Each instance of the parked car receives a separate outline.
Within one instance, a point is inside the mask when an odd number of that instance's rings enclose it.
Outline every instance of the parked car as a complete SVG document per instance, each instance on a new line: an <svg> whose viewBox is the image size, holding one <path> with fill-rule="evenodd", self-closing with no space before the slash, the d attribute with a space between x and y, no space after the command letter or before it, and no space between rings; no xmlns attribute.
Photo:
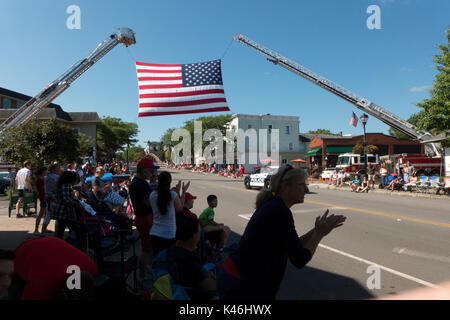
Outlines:
<svg viewBox="0 0 450 320"><path fill-rule="evenodd" d="M324 179L331 179L332 176L336 169L337 168L326 168L321 174L321 178Z"/></svg>
<svg viewBox="0 0 450 320"><path fill-rule="evenodd" d="M0 194L6 194L7 189L9 188L11 184L8 172L0 172Z"/></svg>

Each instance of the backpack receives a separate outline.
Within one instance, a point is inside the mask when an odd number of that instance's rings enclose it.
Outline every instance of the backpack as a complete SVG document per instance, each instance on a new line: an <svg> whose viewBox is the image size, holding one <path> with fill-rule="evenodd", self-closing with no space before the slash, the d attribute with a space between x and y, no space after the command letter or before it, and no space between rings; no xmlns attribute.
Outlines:
<svg viewBox="0 0 450 320"><path fill-rule="evenodd" d="M190 300L189 296L181 285L174 283L174 279L177 279L177 268L172 250L165 249L159 252L152 262L153 290L151 297L152 300Z"/></svg>

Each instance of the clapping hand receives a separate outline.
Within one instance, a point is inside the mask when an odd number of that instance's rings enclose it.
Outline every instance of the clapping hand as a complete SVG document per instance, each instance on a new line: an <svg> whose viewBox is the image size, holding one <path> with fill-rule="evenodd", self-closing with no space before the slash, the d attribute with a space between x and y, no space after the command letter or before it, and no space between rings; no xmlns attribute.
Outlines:
<svg viewBox="0 0 450 320"><path fill-rule="evenodd" d="M188 181L185 185L183 181L182 192L185 193L187 191L190 185L190 181Z"/></svg>
<svg viewBox="0 0 450 320"><path fill-rule="evenodd" d="M328 208L322 217L320 217L320 216L316 218L315 225L315 231L320 235L323 237L330 233L333 229L342 226L346 219L346 217L342 215L337 215L331 214L333 215L328 216L329 211Z"/></svg>
<svg viewBox="0 0 450 320"><path fill-rule="evenodd" d="M181 186L181 181L182 180L178 181L177 186L176 184L175 190L177 194L180 194Z"/></svg>

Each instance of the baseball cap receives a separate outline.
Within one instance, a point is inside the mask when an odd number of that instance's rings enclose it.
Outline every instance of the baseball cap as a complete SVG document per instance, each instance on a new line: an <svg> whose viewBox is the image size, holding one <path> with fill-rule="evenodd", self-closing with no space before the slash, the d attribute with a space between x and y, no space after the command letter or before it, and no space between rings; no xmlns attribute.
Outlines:
<svg viewBox="0 0 450 320"><path fill-rule="evenodd" d="M185 194L185 200L197 199L196 198L198 197L191 195L193 194L191 194L187 192Z"/></svg>
<svg viewBox="0 0 450 320"><path fill-rule="evenodd" d="M142 158L137 164L137 168L140 169L145 169L150 168L155 170L160 168L158 167L160 166L154 166L153 161L151 158Z"/></svg>

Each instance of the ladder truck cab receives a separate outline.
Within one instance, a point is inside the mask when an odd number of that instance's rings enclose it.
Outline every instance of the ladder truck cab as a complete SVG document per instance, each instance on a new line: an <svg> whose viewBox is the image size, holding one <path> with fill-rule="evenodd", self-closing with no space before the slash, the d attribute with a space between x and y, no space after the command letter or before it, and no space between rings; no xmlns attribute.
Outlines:
<svg viewBox="0 0 450 320"><path fill-rule="evenodd" d="M386 164L386 167L389 172L393 173L401 174L404 167L408 166L408 161L411 167L413 166L417 176L437 176L441 175L444 171L444 164L441 158L431 158L424 154L396 154L394 155L386 155L380 157L381 162Z"/></svg>
<svg viewBox="0 0 450 320"><path fill-rule="evenodd" d="M350 153L346 153L338 156L336 168L341 170L345 173L347 177L351 176L354 174L365 174L365 166L364 155ZM371 164L376 170L378 172L380 167L379 164L379 159L378 155L374 154L367 154L367 164Z"/></svg>

